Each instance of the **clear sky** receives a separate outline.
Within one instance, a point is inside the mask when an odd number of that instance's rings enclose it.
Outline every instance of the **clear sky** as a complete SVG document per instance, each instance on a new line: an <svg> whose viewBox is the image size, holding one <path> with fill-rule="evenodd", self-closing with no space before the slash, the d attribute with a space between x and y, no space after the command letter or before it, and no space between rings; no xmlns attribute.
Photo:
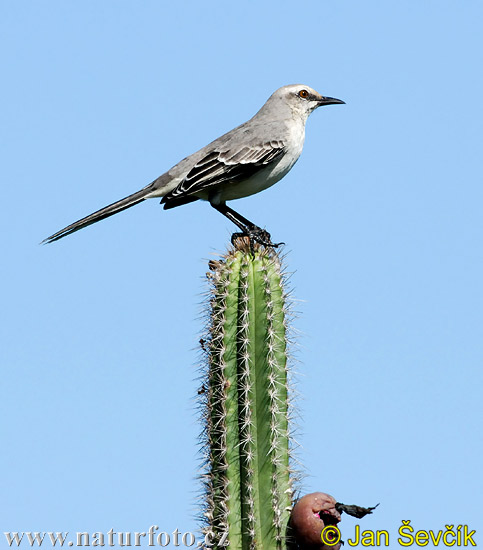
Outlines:
<svg viewBox="0 0 483 550"><path fill-rule="evenodd" d="M331 1L181 2L105 0L30 2L0 2L2 196L0 222L2 236L0 348L1 378L0 531L146 531L152 523L167 532L196 530L199 421L196 412L198 346L207 260L225 249L234 226L203 202L164 212L154 199L48 246L37 243L65 225L146 185L176 162L253 115L276 87L303 82L348 104L321 108L308 120L305 149L299 162L281 183L259 195L232 203L242 214L269 229L275 241L286 241L287 267L297 302L299 425L305 491L323 490L345 503L380 506L374 515L358 522L365 529L388 529L394 549L401 520L410 520L416 529L445 529L445 525L470 525L483 545L482 498L483 231L482 204L483 5L480 0ZM341 525L345 539L353 534L356 521L346 518Z"/></svg>

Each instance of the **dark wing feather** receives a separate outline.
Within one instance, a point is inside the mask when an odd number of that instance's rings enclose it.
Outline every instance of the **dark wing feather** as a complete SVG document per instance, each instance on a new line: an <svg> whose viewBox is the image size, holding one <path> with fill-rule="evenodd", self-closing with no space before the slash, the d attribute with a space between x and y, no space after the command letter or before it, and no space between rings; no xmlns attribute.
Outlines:
<svg viewBox="0 0 483 550"><path fill-rule="evenodd" d="M231 150L225 151L212 151L200 160L189 172L175 189L162 198L162 202L166 210L189 201L188 196L192 201L197 199L191 196L201 190L227 183L234 183L246 180L284 153L284 143L280 141L271 141L259 146L246 146L235 151Z"/></svg>

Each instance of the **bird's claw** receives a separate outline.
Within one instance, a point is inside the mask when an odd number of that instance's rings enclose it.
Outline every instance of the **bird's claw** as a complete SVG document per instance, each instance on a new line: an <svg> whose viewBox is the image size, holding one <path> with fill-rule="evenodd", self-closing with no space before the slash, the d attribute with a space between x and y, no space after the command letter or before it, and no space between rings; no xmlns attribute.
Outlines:
<svg viewBox="0 0 483 550"><path fill-rule="evenodd" d="M240 237L248 237L250 244L250 248L252 253L254 252L253 245L254 241L255 242L266 247L277 248L280 246L285 244L284 242L276 243L271 242L271 235L265 230L255 226L255 227L247 229L245 232L241 232L233 233L231 239L232 245L236 239Z"/></svg>
<svg viewBox="0 0 483 550"><path fill-rule="evenodd" d="M280 242L282 243L273 243L271 240L271 235L265 230L261 229L257 227L258 228L251 229L248 233L249 238L254 241L264 246L273 248L277 248L286 243Z"/></svg>

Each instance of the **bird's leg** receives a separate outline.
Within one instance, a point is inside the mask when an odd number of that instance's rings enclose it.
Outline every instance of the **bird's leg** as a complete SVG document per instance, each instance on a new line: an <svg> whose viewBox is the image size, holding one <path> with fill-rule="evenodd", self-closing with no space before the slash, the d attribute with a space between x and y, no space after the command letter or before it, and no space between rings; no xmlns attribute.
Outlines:
<svg viewBox="0 0 483 550"><path fill-rule="evenodd" d="M226 203L216 204L211 203L211 206L221 213L241 229L241 233L234 233L232 236L232 242L238 236L248 236L250 242L254 241L265 246L267 246L275 248L285 243L272 243L270 234L265 230L259 227L226 205Z"/></svg>

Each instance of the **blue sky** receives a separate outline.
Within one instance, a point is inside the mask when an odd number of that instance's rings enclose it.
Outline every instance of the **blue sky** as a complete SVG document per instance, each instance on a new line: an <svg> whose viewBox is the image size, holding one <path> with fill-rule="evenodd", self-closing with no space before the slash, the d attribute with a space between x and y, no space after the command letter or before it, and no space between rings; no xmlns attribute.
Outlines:
<svg viewBox="0 0 483 550"><path fill-rule="evenodd" d="M348 104L321 108L308 121L304 153L290 174L274 188L231 205L270 231L275 241L286 241L287 266L297 302L299 425L305 491L323 490L345 503L381 504L375 514L359 522L366 529L388 529L394 549L401 520L410 520L415 529L444 529L446 525L468 524L482 540L481 397L483 352L482 149L483 47L481 2L440 0L231 3L90 1L1 2L0 11L2 84L1 141L3 192L0 221L3 237L0 337L2 379L0 483L1 531L146 531L153 523L166 532L196 530L199 423L196 414L197 364L207 260L225 249L234 227L206 204L198 203L165 212L155 200L144 203L52 245L38 246L39 241L67 224L146 185L179 160L251 116L278 86L301 81ZM355 520L343 519L343 536L351 537Z"/></svg>

